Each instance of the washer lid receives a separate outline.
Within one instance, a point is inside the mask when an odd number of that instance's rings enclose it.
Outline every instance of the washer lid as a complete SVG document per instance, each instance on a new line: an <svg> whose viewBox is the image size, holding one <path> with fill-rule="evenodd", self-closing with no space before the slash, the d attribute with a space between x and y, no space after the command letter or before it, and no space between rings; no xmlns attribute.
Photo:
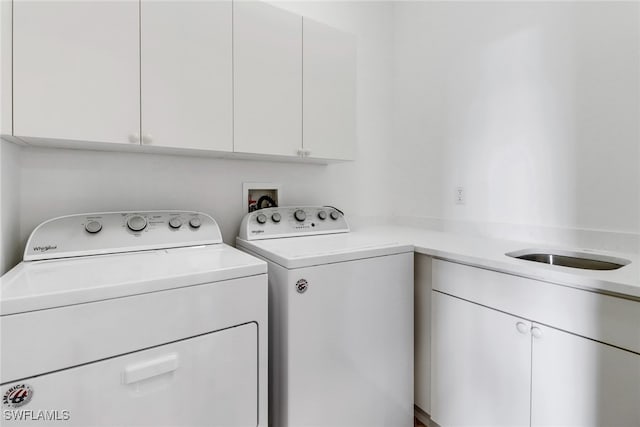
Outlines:
<svg viewBox="0 0 640 427"><path fill-rule="evenodd" d="M414 251L412 245L365 233L352 232L351 233L259 240L249 241L238 238L236 242L237 246L252 252L289 269L339 262L349 261L380 256L384 256Z"/></svg>
<svg viewBox="0 0 640 427"><path fill-rule="evenodd" d="M23 262L0 278L0 316L108 299L226 280L267 273L266 263L224 244L217 244L194 247L178 248L30 262Z"/></svg>

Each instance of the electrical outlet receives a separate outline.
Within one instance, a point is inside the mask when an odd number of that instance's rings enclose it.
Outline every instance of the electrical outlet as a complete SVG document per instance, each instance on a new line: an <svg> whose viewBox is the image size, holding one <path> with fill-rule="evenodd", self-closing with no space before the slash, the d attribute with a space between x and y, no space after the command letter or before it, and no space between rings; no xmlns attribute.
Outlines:
<svg viewBox="0 0 640 427"><path fill-rule="evenodd" d="M459 186L455 188L455 204L461 205L465 204L466 198L464 187L460 186Z"/></svg>

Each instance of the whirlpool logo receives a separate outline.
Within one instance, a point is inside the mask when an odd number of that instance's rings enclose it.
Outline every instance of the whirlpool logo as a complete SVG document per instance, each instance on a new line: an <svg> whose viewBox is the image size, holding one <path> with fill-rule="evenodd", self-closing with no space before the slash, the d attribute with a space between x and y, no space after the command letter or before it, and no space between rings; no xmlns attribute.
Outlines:
<svg viewBox="0 0 640 427"><path fill-rule="evenodd" d="M57 245L47 245L45 246L37 246L33 247L33 251L36 252L46 252L48 251L57 249Z"/></svg>

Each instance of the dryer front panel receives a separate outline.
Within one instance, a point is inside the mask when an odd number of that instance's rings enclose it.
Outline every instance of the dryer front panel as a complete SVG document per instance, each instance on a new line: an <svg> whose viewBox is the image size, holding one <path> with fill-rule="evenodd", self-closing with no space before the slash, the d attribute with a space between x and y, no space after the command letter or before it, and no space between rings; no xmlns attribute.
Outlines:
<svg viewBox="0 0 640 427"><path fill-rule="evenodd" d="M3 404L2 426L40 426L44 425L85 426L244 426L258 426L258 327L255 322L242 325L160 346L4 385L1 390L3 396L7 395L7 403Z"/></svg>

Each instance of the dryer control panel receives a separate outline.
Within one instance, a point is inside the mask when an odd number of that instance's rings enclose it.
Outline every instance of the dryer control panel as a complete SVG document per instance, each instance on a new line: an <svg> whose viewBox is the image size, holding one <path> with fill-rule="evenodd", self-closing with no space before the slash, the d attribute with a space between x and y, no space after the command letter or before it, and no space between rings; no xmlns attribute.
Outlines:
<svg viewBox="0 0 640 427"><path fill-rule="evenodd" d="M302 206L304 207L278 207L263 209L245 215L240 228L239 238L246 240L255 240L325 234L344 233L349 232L349 227L343 213L332 207Z"/></svg>
<svg viewBox="0 0 640 427"><path fill-rule="evenodd" d="M117 212L82 214L59 217L40 224L32 233L27 243L24 255L25 261L128 252L223 243L219 227L212 217L204 213L188 211L143 211L141 212Z"/></svg>

